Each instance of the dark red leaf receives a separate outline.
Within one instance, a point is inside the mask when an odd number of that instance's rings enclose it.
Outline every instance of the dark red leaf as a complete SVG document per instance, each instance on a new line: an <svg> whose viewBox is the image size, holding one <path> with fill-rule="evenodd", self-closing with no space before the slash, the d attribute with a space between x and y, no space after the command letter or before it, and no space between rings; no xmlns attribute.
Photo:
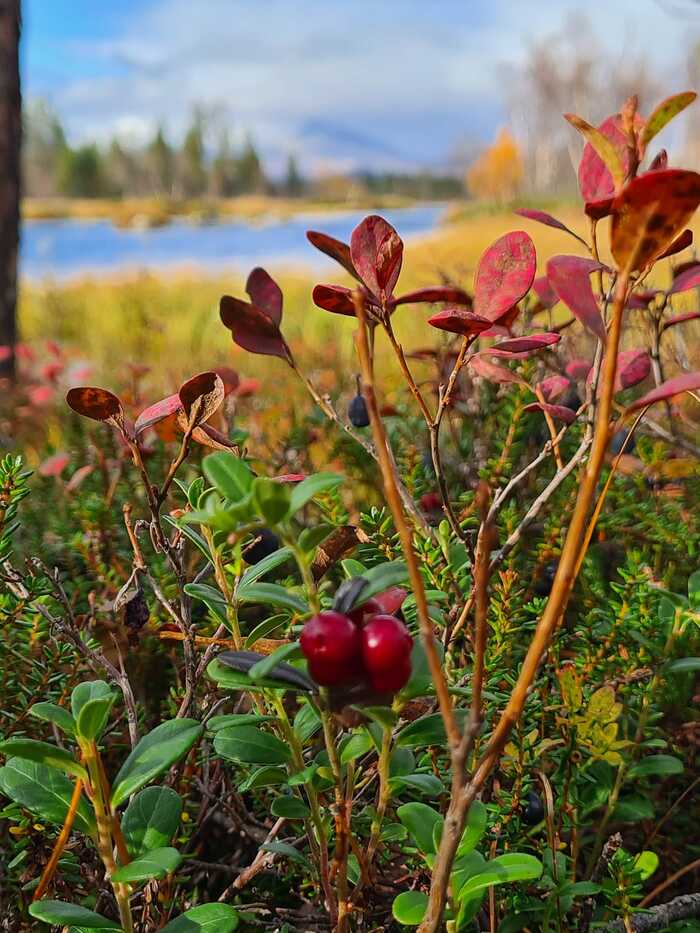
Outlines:
<svg viewBox="0 0 700 933"><path fill-rule="evenodd" d="M392 303L395 306L412 303L429 303L448 302L452 304L457 304L470 307L472 302L471 297L462 289L452 286L435 286L416 290L400 296L394 299Z"/></svg>
<svg viewBox="0 0 700 933"><path fill-rule="evenodd" d="M250 296L252 304L262 309L277 325L281 323L283 300L282 291L269 274L262 267L256 267L251 271L246 284L246 292Z"/></svg>
<svg viewBox="0 0 700 933"><path fill-rule="evenodd" d="M290 353L277 324L263 310L252 304L230 296L223 296L220 302L220 316L223 323L231 331L234 342L250 352L266 355L273 355L287 360L291 364Z"/></svg>
<svg viewBox="0 0 700 933"><path fill-rule="evenodd" d="M217 430L208 424L200 424L194 428L191 434L192 439L203 446L219 450L236 450L237 446L227 437ZM186 430L186 426L181 423L180 427ZM179 417L181 419L185 416L181 413Z"/></svg>
<svg viewBox="0 0 700 933"><path fill-rule="evenodd" d="M223 380L213 370L198 374L187 381L180 387L179 396L189 427L193 427L207 421L223 402L225 395Z"/></svg>
<svg viewBox="0 0 700 933"><path fill-rule="evenodd" d="M584 147L578 170L578 179L581 195L587 206L591 205L595 210L595 205L613 198L615 194L615 184L611 173L589 141ZM598 127L599 132L610 141L619 156L625 175L629 170L629 153L627 147L627 139L622 129L620 115L616 114L605 119Z"/></svg>
<svg viewBox="0 0 700 933"><path fill-rule="evenodd" d="M676 169L668 169L662 171L648 172L632 180L615 199L612 210L611 239L611 249L619 268L634 271L643 269L663 254L682 231L700 203L700 173Z"/></svg>
<svg viewBox="0 0 700 933"><path fill-rule="evenodd" d="M668 155L666 149L661 149L653 159L649 166L649 171L665 170L668 166Z"/></svg>
<svg viewBox="0 0 700 933"><path fill-rule="evenodd" d="M581 237L560 221L547 212L531 209L516 209L515 213L523 217L553 228L558 229L572 236L580 242L584 242Z"/></svg>
<svg viewBox="0 0 700 933"><path fill-rule="evenodd" d="M428 319L428 323L439 329L465 336L469 336L481 333L489 329L492 325L491 321L456 306L457 307L447 307Z"/></svg>
<svg viewBox="0 0 700 933"><path fill-rule="evenodd" d="M79 414L97 421L103 422L115 418L121 418L123 414L121 403L117 396L107 390L97 387L76 387L69 390L66 399L69 406Z"/></svg>
<svg viewBox="0 0 700 933"><path fill-rule="evenodd" d="M536 256L534 244L528 234L522 231L514 231L506 234L494 242L482 255L478 264L475 276L473 305L475 313L492 321L496 321L514 306L526 295L533 283L536 271Z"/></svg>
<svg viewBox="0 0 700 933"><path fill-rule="evenodd" d="M355 316L355 309L352 297L352 290L342 286L323 284L318 284L313 288L312 296L314 303L319 307L333 313L349 316Z"/></svg>
<svg viewBox="0 0 700 933"><path fill-rule="evenodd" d="M700 264L688 270L675 278L669 293L674 294L690 290L691 289L700 287Z"/></svg>
<svg viewBox="0 0 700 933"><path fill-rule="evenodd" d="M335 260L355 278L359 281L361 281L360 277L353 265L349 245L346 244L324 233L313 231L307 231L306 235L310 243L322 252Z"/></svg>
<svg viewBox="0 0 700 933"><path fill-rule="evenodd" d="M693 259L680 263L672 269L672 273L674 280L684 273L693 268L700 267L700 260Z"/></svg>
<svg viewBox="0 0 700 933"><path fill-rule="evenodd" d="M561 339L561 334L547 332L518 337L503 341L490 349L510 353L527 353L557 344Z"/></svg>
<svg viewBox="0 0 700 933"><path fill-rule="evenodd" d="M546 276L542 276L535 279L532 286L541 304L545 308L552 308L559 300L558 296L551 287Z"/></svg>
<svg viewBox="0 0 700 933"><path fill-rule="evenodd" d="M646 379L651 369L651 361L647 351L638 349L624 350L618 354L615 384L615 391L626 389L638 384Z"/></svg>
<svg viewBox="0 0 700 933"><path fill-rule="evenodd" d="M571 387L571 381L567 377L560 375L553 375L541 381L540 386L545 400L549 403Z"/></svg>
<svg viewBox="0 0 700 933"><path fill-rule="evenodd" d="M700 389L700 371L690 373L686 373L668 380L656 388L635 401L629 407L628 411L638 410L654 403L672 398L674 396L684 392Z"/></svg>
<svg viewBox="0 0 700 933"><path fill-rule="evenodd" d="M234 392L239 395L238 390L241 384L240 378L237 372L231 368L226 366L218 366L213 371L223 380L225 395L227 396Z"/></svg>
<svg viewBox="0 0 700 933"><path fill-rule="evenodd" d="M667 258L677 254L691 245L692 245L694 237L692 230L686 228L658 258L661 259Z"/></svg>
<svg viewBox="0 0 700 933"><path fill-rule="evenodd" d="M538 410L549 415L553 418L569 424L576 420L576 412L565 406L546 404L543 405L540 401L527 404L523 410L529 412Z"/></svg>
<svg viewBox="0 0 700 933"><path fill-rule="evenodd" d="M662 329L664 330L690 320L700 319L700 311L694 311L692 312L688 312L669 318L664 324Z"/></svg>
<svg viewBox="0 0 700 933"><path fill-rule="evenodd" d="M524 380L514 372L491 362L482 355L475 355L469 362L470 368L478 375L492 382L499 384L518 384L522 386L527 386Z"/></svg>
<svg viewBox="0 0 700 933"><path fill-rule="evenodd" d="M177 412L182 408L182 404L179 394L173 394L153 404L140 413L136 421L134 429L136 436L140 435L143 431Z"/></svg>
<svg viewBox="0 0 700 933"><path fill-rule="evenodd" d="M657 295L661 293L657 290L641 290L632 293L628 298L626 304L627 308L640 310L647 309L650 303L655 299Z"/></svg>
<svg viewBox="0 0 700 933"><path fill-rule="evenodd" d="M554 256L547 262L547 278L553 290L579 320L603 342L606 338L605 326L597 302L593 293L590 278L590 273L605 268L595 260L574 256Z"/></svg>
<svg viewBox="0 0 700 933"><path fill-rule="evenodd" d="M403 243L395 229L379 215L369 215L352 232L350 247L352 262L362 281L373 295L380 299L391 297L400 273L403 253Z"/></svg>
<svg viewBox="0 0 700 933"><path fill-rule="evenodd" d="M584 359L574 359L567 364L565 371L570 378L575 381L582 381L586 379L592 367L590 362Z"/></svg>

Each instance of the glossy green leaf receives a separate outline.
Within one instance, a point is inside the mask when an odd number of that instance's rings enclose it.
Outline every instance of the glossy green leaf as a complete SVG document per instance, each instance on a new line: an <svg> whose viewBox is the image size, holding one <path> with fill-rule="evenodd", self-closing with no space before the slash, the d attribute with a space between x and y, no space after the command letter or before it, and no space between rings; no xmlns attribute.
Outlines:
<svg viewBox="0 0 700 933"><path fill-rule="evenodd" d="M426 773L417 773L394 778L391 779L391 787L397 791L403 788L416 791L421 794L432 797L437 797L446 790L441 780L432 774Z"/></svg>
<svg viewBox="0 0 700 933"><path fill-rule="evenodd" d="M425 854L435 854L435 827L441 827L444 822L442 815L431 807L423 803L413 802L398 807L397 814L400 821L406 828L420 851Z"/></svg>
<svg viewBox="0 0 700 933"><path fill-rule="evenodd" d="M304 600L290 592L285 588L277 584L262 582L248 584L243 591L237 594L241 603L257 603L284 608L296 613L305 614L309 612L309 606Z"/></svg>
<svg viewBox="0 0 700 933"><path fill-rule="evenodd" d="M291 550L285 546L268 555L247 569L241 577L238 587L238 591L245 590L246 587L255 582L274 569L288 561L292 555Z"/></svg>
<svg viewBox="0 0 700 933"><path fill-rule="evenodd" d="M672 756L659 754L650 756L644 758L630 769L628 773L628 779L658 775L665 776L679 774L684 770L683 762L679 759Z"/></svg>
<svg viewBox="0 0 700 933"><path fill-rule="evenodd" d="M0 743L0 753L8 758L16 757L21 758L47 766L87 781L88 777L87 771L83 765L76 761L71 753L50 743L23 737L8 738Z"/></svg>
<svg viewBox="0 0 700 933"><path fill-rule="evenodd" d="M135 858L150 850L161 848L169 844L179 827L183 804L180 795L170 787L146 787L132 798L122 818L121 826L129 854Z"/></svg>
<svg viewBox="0 0 700 933"><path fill-rule="evenodd" d="M238 784L238 790L242 793L258 787L277 786L288 783L288 773L285 768L270 766L264 766L254 770L248 777Z"/></svg>
<svg viewBox="0 0 700 933"><path fill-rule="evenodd" d="M275 677L274 668L280 663L285 661L290 658L296 658L303 657L299 644L295 641L281 646L258 662L248 671L248 675L251 680L255 682L264 679L269 676L274 679Z"/></svg>
<svg viewBox="0 0 700 933"><path fill-rule="evenodd" d="M112 881L127 883L135 883L164 877L177 869L182 861L182 856L174 847L162 847L145 852L142 856L119 868L111 877Z"/></svg>
<svg viewBox="0 0 700 933"><path fill-rule="evenodd" d="M73 690L71 696L71 707L73 716L77 722L80 711L85 704L92 700L106 698L112 695L112 690L109 684L102 680L96 680L78 684Z"/></svg>
<svg viewBox="0 0 700 933"><path fill-rule="evenodd" d="M109 696L97 697L89 700L81 706L76 723L77 734L82 740L93 741L99 739L107 724L111 709L116 699L116 694L111 690Z"/></svg>
<svg viewBox="0 0 700 933"><path fill-rule="evenodd" d="M39 818L55 825L62 826L68 811L74 788L74 782L57 770L25 759L10 758L0 770L0 791ZM93 837L97 831L93 813L85 797L81 796L74 822L74 828Z"/></svg>
<svg viewBox="0 0 700 933"><path fill-rule="evenodd" d="M294 487L291 496L289 513L293 515L297 512L313 498L329 490L334 488L343 482L343 477L337 474L331 473L319 473L308 477Z"/></svg>
<svg viewBox="0 0 700 933"><path fill-rule="evenodd" d="M396 740L396 746L401 747L414 748L418 747L436 745L445 747L446 741L446 735L441 714L437 713L422 717L408 724L399 734ZM462 729L468 712L462 709L456 711L456 718Z"/></svg>
<svg viewBox="0 0 700 933"><path fill-rule="evenodd" d="M270 807L271 813L277 817L283 817L287 819L307 819L310 815L310 809L300 798L293 796L282 796L274 799Z"/></svg>
<svg viewBox="0 0 700 933"><path fill-rule="evenodd" d="M246 496L252 488L254 477L250 469L243 459L224 451L206 456L202 462L202 469L208 481L218 490L221 495L235 503Z"/></svg>
<svg viewBox="0 0 700 933"><path fill-rule="evenodd" d="M192 908L179 917L170 921L159 933L231 933L238 928L239 922L238 913L234 908L224 904L212 903Z"/></svg>
<svg viewBox="0 0 700 933"><path fill-rule="evenodd" d="M287 858L302 865L311 870L311 864L304 854L292 845L282 842L272 841L274 842L264 843L260 848L264 851L268 851Z"/></svg>
<svg viewBox="0 0 700 933"><path fill-rule="evenodd" d="M357 603L364 603L370 598L390 588L407 582L409 578L407 565L402 559L389 562L385 562L367 570L363 569L360 575L368 582L358 596Z"/></svg>
<svg viewBox="0 0 700 933"><path fill-rule="evenodd" d="M32 705L29 711L31 715L39 719L52 723L68 735L74 736L76 728L75 719L67 709L50 702L40 702Z"/></svg>
<svg viewBox="0 0 700 933"><path fill-rule="evenodd" d="M191 583L185 585L184 590L188 595L205 603L205 604L219 622L227 625L227 604L221 592L217 589L207 584L199 584Z"/></svg>
<svg viewBox="0 0 700 933"><path fill-rule="evenodd" d="M669 673L683 673L696 672L700 670L700 657L687 657L685 658L677 659L669 664L667 669Z"/></svg>
<svg viewBox="0 0 700 933"><path fill-rule="evenodd" d="M290 501L291 495L287 484L277 482L266 477L258 477L253 481L252 492L252 503L258 515L269 525L274 526L283 521L290 511Z"/></svg>
<svg viewBox="0 0 700 933"><path fill-rule="evenodd" d="M465 827L460 842L457 853L457 857L463 856L473 851L485 833L487 825L487 807L480 801L475 799L470 806Z"/></svg>
<svg viewBox="0 0 700 933"><path fill-rule="evenodd" d="M353 733L343 745L340 756L341 764L346 764L351 761L353 761L365 754L373 747L372 737L366 729L362 729Z"/></svg>
<svg viewBox="0 0 700 933"><path fill-rule="evenodd" d="M249 764L262 764L275 765L287 763L291 756L291 752L287 744L275 736L253 726L244 725L224 729L216 733L214 740L214 747L217 753L222 757L238 763Z"/></svg>
<svg viewBox="0 0 700 933"><path fill-rule="evenodd" d="M182 718L170 720L162 723L141 739L129 755L114 780L111 802L115 808L135 792L143 787L181 758L189 751L202 734L203 728L196 720Z"/></svg>
<svg viewBox="0 0 700 933"><path fill-rule="evenodd" d="M55 926L78 926L84 929L90 929L114 931L120 931L121 927L113 921L82 906L58 900L44 899L32 903L29 907L29 914L36 919Z"/></svg>
<svg viewBox="0 0 700 933"><path fill-rule="evenodd" d="M506 883L538 879L542 873L542 864L536 857L522 853L507 853L487 862L486 869L478 874L469 878L459 890L459 900L469 900L480 891L485 888Z"/></svg>
<svg viewBox="0 0 700 933"><path fill-rule="evenodd" d="M392 907L392 913L396 921L403 926L418 926L422 921L426 911L428 902L428 898L427 894L417 891L407 891L400 894L394 899Z"/></svg>

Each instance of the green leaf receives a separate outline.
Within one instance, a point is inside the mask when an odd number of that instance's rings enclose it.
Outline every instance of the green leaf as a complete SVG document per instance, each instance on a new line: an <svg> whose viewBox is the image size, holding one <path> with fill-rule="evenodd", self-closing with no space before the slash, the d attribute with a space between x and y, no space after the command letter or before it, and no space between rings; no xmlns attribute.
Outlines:
<svg viewBox="0 0 700 933"><path fill-rule="evenodd" d="M688 596L690 601L693 606L700 606L700 569L692 574L691 575L688 580Z"/></svg>
<svg viewBox="0 0 700 933"><path fill-rule="evenodd" d="M255 682L264 679L269 675L274 679L274 669L276 665L290 657L302 657L300 646L297 642L291 642L279 647L269 655L265 656L262 660L253 665L248 672L248 677Z"/></svg>
<svg viewBox="0 0 700 933"><path fill-rule="evenodd" d="M57 900L47 899L33 902L29 907L29 914L36 919L55 926L79 926L85 929L94 929L114 931L120 931L121 927L113 921L81 906Z"/></svg>
<svg viewBox="0 0 700 933"><path fill-rule="evenodd" d="M163 787L148 787L136 794L130 802L122 818L121 826L129 854L135 858L150 850L158 849L168 844L178 829L183 805L180 795L170 788Z"/></svg>
<svg viewBox="0 0 700 933"><path fill-rule="evenodd" d="M391 787L397 789L406 788L417 791L422 794L432 797L436 797L443 793L445 789L443 783L435 775L427 773L417 773L396 777L391 779Z"/></svg>
<svg viewBox="0 0 700 933"><path fill-rule="evenodd" d="M282 842L273 841L259 846L264 851L268 851L287 858L302 865L311 870L311 864L304 854L297 849L292 845Z"/></svg>
<svg viewBox="0 0 700 933"><path fill-rule="evenodd" d="M486 831L487 821L487 807L480 801L475 799L470 806L465 827L457 852L457 857L463 856L473 851L476 847Z"/></svg>
<svg viewBox="0 0 700 933"><path fill-rule="evenodd" d="M109 696L99 697L90 700L83 704L77 717L76 727L78 736L87 741L95 741L100 737L107 724L111 709L116 699L116 693L110 692Z"/></svg>
<svg viewBox="0 0 700 933"><path fill-rule="evenodd" d="M399 585L408 581L408 569L406 564L402 559L380 564L368 570L362 570L361 575L368 583L362 590L355 605L366 602L369 598L390 588Z"/></svg>
<svg viewBox="0 0 700 933"><path fill-rule="evenodd" d="M74 783L62 773L44 765L24 759L12 758L0 770L0 789L4 794L42 820L59 826L63 825L68 811L74 788ZM93 814L85 797L81 796L74 822L74 828L93 837L97 831Z"/></svg>
<svg viewBox="0 0 700 933"><path fill-rule="evenodd" d="M112 806L116 807L167 769L186 754L200 737L203 731L202 725L192 719L183 718L165 721L143 737L127 758L114 781L111 801Z"/></svg>
<svg viewBox="0 0 700 933"><path fill-rule="evenodd" d="M672 756L660 754L649 756L643 759L631 768L628 773L628 778L632 779L642 777L657 775L673 775L681 773L684 769L683 762L679 759Z"/></svg>
<svg viewBox="0 0 700 933"><path fill-rule="evenodd" d="M340 756L341 764L346 764L351 761L353 761L365 754L373 747L373 741L371 736L365 729L361 729L351 735L347 742L343 745Z"/></svg>
<svg viewBox="0 0 700 933"><path fill-rule="evenodd" d="M244 460L224 451L206 456L202 462L202 469L207 479L219 492L224 497L235 503L245 497L250 491L253 484L254 476Z"/></svg>
<svg viewBox="0 0 700 933"><path fill-rule="evenodd" d="M252 492L252 501L257 514L269 525L274 526L281 522L289 513L291 495L287 484L277 482L266 477L258 477L253 481Z"/></svg>
<svg viewBox="0 0 700 933"><path fill-rule="evenodd" d="M163 515L162 519L182 533L202 554L209 563L212 563L211 555L205 539L194 529L188 524L183 521L178 521L167 515Z"/></svg>
<svg viewBox="0 0 700 933"><path fill-rule="evenodd" d="M257 641L270 635L277 629L288 622L288 614L286 612L273 615L263 621L254 627L252 631L246 636L244 644L244 649L249 649L253 648Z"/></svg>
<svg viewBox="0 0 700 933"><path fill-rule="evenodd" d="M667 669L669 673L682 673L695 672L700 670L700 657L685 657L687 658L678 659L670 663Z"/></svg>
<svg viewBox="0 0 700 933"><path fill-rule="evenodd" d="M305 614L309 612L309 606L303 599L291 593L283 587L277 584L261 582L248 584L242 592L239 588L238 595L239 602L246 603L259 603L284 608L296 613Z"/></svg>
<svg viewBox="0 0 700 933"><path fill-rule="evenodd" d="M458 897L460 901L471 898L477 893L485 888L511 882L538 879L542 873L542 864L536 857L522 853L507 853L489 861L484 871L468 879L459 891Z"/></svg>
<svg viewBox="0 0 700 933"><path fill-rule="evenodd" d="M88 781L88 772L83 765L76 761L71 753L50 743L23 737L10 738L0 742L0 753L9 758L15 757L36 762L82 779Z"/></svg>
<svg viewBox="0 0 700 933"><path fill-rule="evenodd" d="M211 903L192 908L162 928L161 933L231 933L238 928L239 920L237 910L225 904Z"/></svg>
<svg viewBox="0 0 700 933"><path fill-rule="evenodd" d="M691 104L696 99L697 95L694 91L688 91L671 96L663 101L655 108L647 119L640 135L640 145L642 153L651 140L679 113Z"/></svg>
<svg viewBox="0 0 700 933"><path fill-rule="evenodd" d="M648 798L640 795L631 795L619 799L613 814L613 820L618 820L624 822L637 822L643 820L652 819L654 815L654 809L652 804Z"/></svg>
<svg viewBox="0 0 700 933"><path fill-rule="evenodd" d="M76 725L75 720L69 711L65 708L49 702L40 702L33 704L30 708L29 713L33 716L39 719L50 722L55 725L65 733L72 736L75 736Z"/></svg>
<svg viewBox="0 0 700 933"><path fill-rule="evenodd" d="M182 856L174 847L162 847L145 852L144 855L134 860L127 865L120 868L111 875L111 880L124 883L134 883L152 879L162 878L176 870L182 862Z"/></svg>
<svg viewBox="0 0 700 933"><path fill-rule="evenodd" d="M250 725L255 725L263 722L272 721L276 721L276 717L269 715L265 715L253 713L242 713L240 714L224 714L215 716L208 720L206 724L207 731L212 733L231 726Z"/></svg>
<svg viewBox="0 0 700 933"><path fill-rule="evenodd" d="M560 889L561 896L586 897L594 896L599 893L602 889L601 885L593 882L583 881L563 885Z"/></svg>
<svg viewBox="0 0 700 933"><path fill-rule="evenodd" d="M599 130L580 117L574 114L564 114L565 118L578 130L591 145L610 172L616 191L623 186L625 175L624 167L619 153L611 141Z"/></svg>
<svg viewBox="0 0 700 933"><path fill-rule="evenodd" d="M264 764L273 765L284 764L291 758L291 752L288 745L272 734L252 726L243 725L224 729L216 733L214 740L214 747L217 753L222 757L238 763L251 764Z"/></svg>
<svg viewBox="0 0 700 933"><path fill-rule="evenodd" d="M411 748L434 745L445 746L446 736L441 714L437 713L422 717L408 724L398 735L396 741L396 746ZM456 717L461 729L469 711L462 709L456 711Z"/></svg>
<svg viewBox="0 0 700 933"><path fill-rule="evenodd" d="M414 639L411 656L411 676L407 684L401 691L403 697L409 699L434 694L434 687L425 649L420 639ZM434 644L440 660L444 661L444 648L438 640L434 638Z"/></svg>
<svg viewBox="0 0 700 933"><path fill-rule="evenodd" d="M306 703L300 707L295 716L293 724L294 730L300 741L303 745L315 734L320 730L322 725L320 717L318 713L311 704Z"/></svg>
<svg viewBox="0 0 700 933"><path fill-rule="evenodd" d="M394 899L392 907L392 913L396 921L403 926L418 926L423 920L427 907L428 901L428 897L425 893L417 891L407 891L400 894Z"/></svg>
<svg viewBox="0 0 700 933"><path fill-rule="evenodd" d="M287 562L292 555L291 550L285 546L268 555L247 569L241 577L238 587L239 592L262 577L267 573L279 566Z"/></svg>
<svg viewBox="0 0 700 933"><path fill-rule="evenodd" d="M106 698L112 695L112 690L106 682L102 680L96 680L82 683L77 685L72 692L71 697L71 707L73 716L77 722L80 711L85 704L92 700Z"/></svg>
<svg viewBox="0 0 700 933"><path fill-rule="evenodd" d="M637 855L634 862L634 869L640 873L641 881L645 881L655 873L658 868L660 862L659 857L655 852L648 850L644 850Z"/></svg>
<svg viewBox="0 0 700 933"><path fill-rule="evenodd" d="M199 584L191 583L185 585L184 590L190 596L204 602L218 621L227 625L227 605L223 596L219 590L207 584Z"/></svg>
<svg viewBox="0 0 700 933"><path fill-rule="evenodd" d="M277 786L288 783L288 773L286 769L279 767L267 766L256 769L245 779L238 785L239 792L243 793L258 787Z"/></svg>
<svg viewBox="0 0 700 933"><path fill-rule="evenodd" d="M221 663L215 659L207 667L207 675L223 689L238 690L244 690L250 692L261 691L265 689L283 689L287 691L302 691L303 687L288 683L284 683L271 679L266 679L255 682L251 681L247 672L239 671Z"/></svg>
<svg viewBox="0 0 700 933"><path fill-rule="evenodd" d="M442 815L428 805L416 802L412 802L398 807L397 814L400 821L406 828L421 852L428 855L435 854L435 826L441 827L444 822Z"/></svg>
<svg viewBox="0 0 700 933"><path fill-rule="evenodd" d="M343 482L343 477L337 474L331 473L319 473L308 477L300 483L295 486L292 492L289 511L290 515L293 515L301 509L310 500L320 494L334 488Z"/></svg>
<svg viewBox="0 0 700 933"><path fill-rule="evenodd" d="M310 815L310 809L300 798L293 796L284 796L275 798L272 802L270 809L272 814L277 817L283 817L289 819L307 819Z"/></svg>

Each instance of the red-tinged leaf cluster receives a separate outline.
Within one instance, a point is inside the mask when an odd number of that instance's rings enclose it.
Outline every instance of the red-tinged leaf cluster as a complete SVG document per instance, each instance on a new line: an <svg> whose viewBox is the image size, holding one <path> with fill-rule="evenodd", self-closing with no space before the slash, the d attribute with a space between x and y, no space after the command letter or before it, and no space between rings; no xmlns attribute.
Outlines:
<svg viewBox="0 0 700 933"><path fill-rule="evenodd" d="M263 268L255 268L249 275L246 285L246 291L251 299L250 303L228 295L222 297L220 301L220 317L223 324L231 331L234 342L244 349L256 354L278 356L293 365L291 352L282 335L280 328L283 300L280 288Z"/></svg>
<svg viewBox="0 0 700 933"><path fill-rule="evenodd" d="M603 265L594 260L581 257L563 255L552 257L547 264L547 279L552 289L580 322L604 343L606 339L605 326L591 284L590 277L593 272L606 269Z"/></svg>
<svg viewBox="0 0 700 933"><path fill-rule="evenodd" d="M369 215L352 231L350 246L318 231L307 231L307 237L312 245L336 261L358 281L370 319L375 321L392 312L398 305L413 303L450 303L470 307L471 299L463 290L453 286L432 286L398 296L394 295L403 260L403 242L394 228L379 215ZM317 284L312 293L314 303L319 307L332 313L354 317L355 313L351 287L329 284Z"/></svg>
<svg viewBox="0 0 700 933"><path fill-rule="evenodd" d="M640 349L624 350L618 354L615 384L615 390L620 391L637 385L647 378L651 370L651 360L647 351Z"/></svg>
<svg viewBox="0 0 700 933"><path fill-rule="evenodd" d="M513 231L499 238L482 254L475 273L473 307L475 313L491 321L496 323L526 295L532 286L536 272L536 256L534 244L528 234L522 231Z"/></svg>
<svg viewBox="0 0 700 933"><path fill-rule="evenodd" d="M553 419L562 421L568 424L573 423L576 419L576 412L565 406L542 403L538 401L526 405L523 410L527 412L536 411L540 411L552 417Z"/></svg>
<svg viewBox="0 0 700 933"><path fill-rule="evenodd" d="M679 394L700 389L700 371L686 373L668 380L635 401L629 406L628 410L633 411L641 409L661 401L668 400Z"/></svg>
<svg viewBox="0 0 700 933"><path fill-rule="evenodd" d="M66 399L69 406L77 413L90 419L102 422L119 422L123 420L123 412L120 400L114 393L102 388L87 386L83 387L75 387L69 390Z"/></svg>

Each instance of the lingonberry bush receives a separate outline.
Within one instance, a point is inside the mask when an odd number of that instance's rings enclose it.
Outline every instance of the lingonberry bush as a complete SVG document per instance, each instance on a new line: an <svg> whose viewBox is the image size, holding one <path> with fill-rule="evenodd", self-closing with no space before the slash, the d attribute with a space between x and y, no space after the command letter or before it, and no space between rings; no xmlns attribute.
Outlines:
<svg viewBox="0 0 700 933"><path fill-rule="evenodd" d="M667 346L699 317L683 300L700 282L700 262L673 259L693 241L687 226L700 202L700 174L668 166L663 152L644 165L652 138L695 97L689 93L667 99L644 120L633 98L597 128L569 115L586 140L578 176L589 229L584 237L541 210L518 213L571 235L574 254L539 258L526 231L507 232L482 254L470 289L448 282L397 295L404 243L386 220L370 215L354 231L349 245L314 231L308 239L355 280L353 285L318 284L312 298L321 310L354 318L358 376L347 413L308 376L282 332L283 291L265 270L252 270L244 298L223 296L219 316L237 345L300 377L315 404L295 443L302 448L325 415L348 471L279 472L262 459L233 415L240 379L224 368L194 375L172 395L148 405L92 385L70 389L67 404L96 428L89 436L70 426L87 457L52 510L28 497L32 484L18 457L0 463L0 555L9 651L2 668L8 695L0 789L10 802L2 813L17 850L3 870L15 896L10 915L19 930L28 917L72 929L156 930L315 929L523 930L656 929L700 914L700 896L686 894L638 913L693 870L692 827L681 806L691 796L692 740L684 734L697 670L700 529L691 507L698 490L697 422L691 407L700 376ZM394 314L416 314L431 304L426 328L438 346L408 353L396 333ZM382 339L392 348L407 392L399 407L386 404L375 350ZM370 507L354 500L361 477L382 486ZM41 464L45 488L68 466L64 454ZM675 871L648 891L662 854ZM65 537L82 528L68 549L56 546L55 520Z"/></svg>

